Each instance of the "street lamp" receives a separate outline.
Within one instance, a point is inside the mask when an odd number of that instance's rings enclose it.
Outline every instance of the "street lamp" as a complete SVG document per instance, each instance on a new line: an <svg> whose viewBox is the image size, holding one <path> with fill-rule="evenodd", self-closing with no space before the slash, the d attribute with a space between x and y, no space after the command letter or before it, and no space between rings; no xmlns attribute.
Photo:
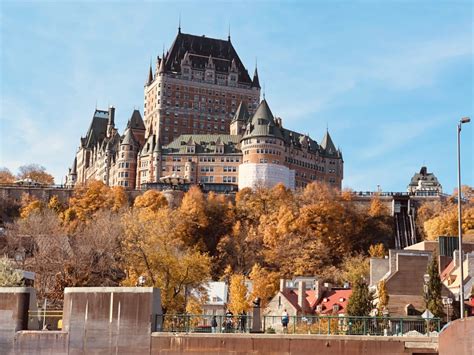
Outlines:
<svg viewBox="0 0 474 355"><path fill-rule="evenodd" d="M447 308L447 322L451 321L450 320L450 306L452 305L453 301L454 300L450 297L444 297L442 300L443 306L444 304Z"/></svg>
<svg viewBox="0 0 474 355"><path fill-rule="evenodd" d="M464 318L464 292L463 283L464 279L463 264L462 241L462 218L461 195L461 171L460 148L460 140L462 124L471 122L469 117L463 117L457 125L457 152L458 174L458 231L459 253L460 275L460 289L459 293L460 299L460 315L461 319Z"/></svg>

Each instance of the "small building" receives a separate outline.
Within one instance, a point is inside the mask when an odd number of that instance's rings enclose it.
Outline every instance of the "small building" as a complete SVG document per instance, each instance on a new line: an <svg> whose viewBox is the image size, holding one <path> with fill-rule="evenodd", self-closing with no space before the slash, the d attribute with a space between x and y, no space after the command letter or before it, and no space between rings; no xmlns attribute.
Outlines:
<svg viewBox="0 0 474 355"><path fill-rule="evenodd" d="M400 316L421 315L425 309L425 304L423 296L424 291L425 275L427 272L427 267L433 255L431 251L406 250L389 250L389 254L388 258L370 258L370 282L369 286L372 290L377 291L377 285L384 279L389 298L387 309L391 316ZM449 288L443 287L442 294L445 297L450 296ZM377 292L375 302L378 303Z"/></svg>
<svg viewBox="0 0 474 355"><path fill-rule="evenodd" d="M434 196L438 195L442 193L442 187L437 178L434 174L427 171L427 167L423 166L420 170L420 172L415 174L412 178L408 186L407 191L411 194L421 196Z"/></svg>
<svg viewBox="0 0 474 355"><path fill-rule="evenodd" d="M223 315L226 313L226 309L229 295L228 290L228 286L226 282L210 282L205 286L206 288L208 297L206 302L202 305L203 311L203 315Z"/></svg>
<svg viewBox="0 0 474 355"><path fill-rule="evenodd" d="M319 315L342 315L346 314L348 301L352 292L347 283L344 288L332 287L331 283L323 283L316 277L296 277L291 280L281 279L279 292L273 298L267 306L263 313L264 316L275 316L275 323L279 322L282 314L285 309L290 316Z"/></svg>

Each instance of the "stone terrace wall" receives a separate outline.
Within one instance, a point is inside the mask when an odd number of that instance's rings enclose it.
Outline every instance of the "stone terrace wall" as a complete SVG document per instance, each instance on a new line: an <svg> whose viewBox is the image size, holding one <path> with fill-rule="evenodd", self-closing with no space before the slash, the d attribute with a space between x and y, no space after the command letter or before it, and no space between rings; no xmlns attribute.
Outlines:
<svg viewBox="0 0 474 355"><path fill-rule="evenodd" d="M227 334L210 335L200 334L184 334L152 333L151 355L205 354L234 355L254 354L277 355L357 355L361 354L368 355L394 355L423 353L428 354L437 354L437 347L436 340L430 338L374 337L352 336L331 336L307 335L283 336L279 334L271 335Z"/></svg>
<svg viewBox="0 0 474 355"><path fill-rule="evenodd" d="M439 355L449 355L453 354L460 355L469 355L474 353L474 317L468 317L463 319L459 319L454 321L440 333L439 340Z"/></svg>

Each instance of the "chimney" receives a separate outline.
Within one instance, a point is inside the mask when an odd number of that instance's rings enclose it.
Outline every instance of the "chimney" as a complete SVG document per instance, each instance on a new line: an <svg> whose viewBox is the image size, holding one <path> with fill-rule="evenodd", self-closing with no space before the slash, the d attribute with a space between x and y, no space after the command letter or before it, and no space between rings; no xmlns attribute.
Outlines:
<svg viewBox="0 0 474 355"><path fill-rule="evenodd" d="M301 308L303 313L304 313L306 309L305 305L306 297L306 291L305 282L303 281L299 281L298 284L298 304Z"/></svg>
<svg viewBox="0 0 474 355"><path fill-rule="evenodd" d="M454 267L456 268L460 265L459 258L459 251L457 248L455 251L454 249L453 255L453 259Z"/></svg>
<svg viewBox="0 0 474 355"><path fill-rule="evenodd" d="M465 262L467 265L467 269L464 273L464 275L472 277L474 277L474 252L471 252L466 254L466 258Z"/></svg>
<svg viewBox="0 0 474 355"><path fill-rule="evenodd" d="M280 292L282 292L283 293L286 289L286 279L280 279Z"/></svg>
<svg viewBox="0 0 474 355"><path fill-rule="evenodd" d="M317 298L318 300L322 296L323 292L324 291L322 286L323 286L321 281L319 280L315 280L314 285L314 287Z"/></svg>
<svg viewBox="0 0 474 355"><path fill-rule="evenodd" d="M324 283L324 287L325 291L329 292L332 290L332 286L331 283L326 283L328 282Z"/></svg>
<svg viewBox="0 0 474 355"><path fill-rule="evenodd" d="M112 134L112 131L115 127L114 119L115 117L115 107L111 106L110 105L108 112L108 118L107 131L107 135L109 138Z"/></svg>

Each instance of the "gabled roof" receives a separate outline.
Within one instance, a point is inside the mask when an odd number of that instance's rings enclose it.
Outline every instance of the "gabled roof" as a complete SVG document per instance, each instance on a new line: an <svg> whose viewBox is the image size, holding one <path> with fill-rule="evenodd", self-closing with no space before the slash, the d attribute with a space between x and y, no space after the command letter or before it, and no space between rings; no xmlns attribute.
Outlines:
<svg viewBox="0 0 474 355"><path fill-rule="evenodd" d="M315 305L315 307L319 305L321 306L321 310L318 314L330 314L334 313L332 308L336 305L340 306L337 313L342 314L347 313L347 307L348 301L352 293L352 289L333 289L330 291L325 291L321 296L318 301Z"/></svg>
<svg viewBox="0 0 474 355"><path fill-rule="evenodd" d="M248 106L241 101L233 117L232 122L239 121L243 122L247 122L250 117L247 107Z"/></svg>
<svg viewBox="0 0 474 355"><path fill-rule="evenodd" d="M419 180L423 181L423 184L427 185L431 185L435 186L439 185L439 182L437 178L433 173L429 173L427 169L428 168L424 166L421 168L419 173L415 173L410 182L409 186L418 186Z"/></svg>
<svg viewBox="0 0 474 355"><path fill-rule="evenodd" d="M131 117L128 122L127 124L127 128L131 128L137 130L145 130L145 126L139 110L134 110Z"/></svg>
<svg viewBox="0 0 474 355"><path fill-rule="evenodd" d="M245 67L241 61L230 40L223 40L188 34L178 32L169 52L165 57L166 61L163 69L167 72L181 72L181 61L184 57L185 53L188 52L193 68L198 68L204 70L212 56L212 61L215 66L216 71L228 73L234 58L238 69L238 81L242 83L252 84L252 81Z"/></svg>
<svg viewBox="0 0 474 355"><path fill-rule="evenodd" d="M162 147L163 153L166 154L186 154L187 147L190 140L195 141L195 154L209 154L216 153L216 148L219 144L219 142L224 145L224 154L240 154L241 152L240 147L239 149L240 136L236 135L212 134L183 134L178 137L169 144Z"/></svg>

